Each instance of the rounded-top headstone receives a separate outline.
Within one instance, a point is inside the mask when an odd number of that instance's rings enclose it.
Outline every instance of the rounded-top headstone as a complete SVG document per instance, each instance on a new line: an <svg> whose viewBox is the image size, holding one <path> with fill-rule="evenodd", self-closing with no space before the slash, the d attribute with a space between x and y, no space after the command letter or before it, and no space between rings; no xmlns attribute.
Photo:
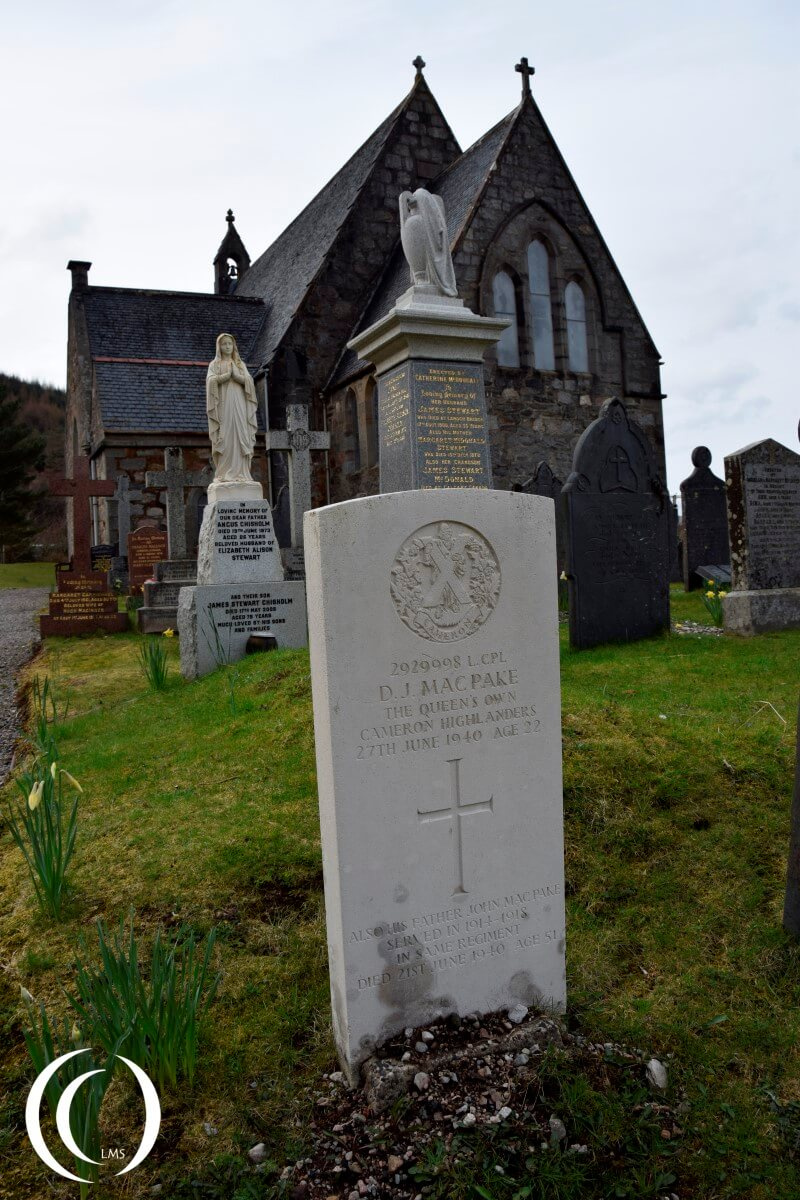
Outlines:
<svg viewBox="0 0 800 1200"><path fill-rule="evenodd" d="M691 455L691 460L693 465L698 468L705 468L709 467L712 460L712 453L706 446L698 446L693 451Z"/></svg>

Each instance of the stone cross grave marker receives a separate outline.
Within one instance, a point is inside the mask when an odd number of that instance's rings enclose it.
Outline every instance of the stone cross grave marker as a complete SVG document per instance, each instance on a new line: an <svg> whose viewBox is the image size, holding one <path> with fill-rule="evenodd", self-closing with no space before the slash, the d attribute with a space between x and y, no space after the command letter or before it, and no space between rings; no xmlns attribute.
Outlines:
<svg viewBox="0 0 800 1200"><path fill-rule="evenodd" d="M113 481L96 479L91 478L89 456L81 455L74 458L72 479L65 477L53 479L50 485L52 494L73 499L72 519L73 543L72 568L76 574L89 574L92 570L90 541L91 525L90 497L113 496L116 486Z"/></svg>
<svg viewBox="0 0 800 1200"><path fill-rule="evenodd" d="M771 438L750 445L725 458L726 491L731 559L732 589L723 602L723 619L726 630L746 636L766 631L800 627L800 455Z"/></svg>
<svg viewBox="0 0 800 1200"><path fill-rule="evenodd" d="M691 457L695 470L680 484L683 513L683 578L686 591L702 586L704 582L697 569L704 564L728 565L730 561L725 493L725 482L714 474L709 467L713 456L707 447L699 446L693 450Z"/></svg>
<svg viewBox="0 0 800 1200"><path fill-rule="evenodd" d="M128 540L131 528L131 500L128 476L123 474L118 477L114 497L117 502L118 555L123 558L127 556L128 548Z"/></svg>
<svg viewBox="0 0 800 1200"><path fill-rule="evenodd" d="M304 520L314 712L333 1017L338 1054L352 1083L372 1050L399 1030L449 1014L503 1010L518 1004L563 1010L565 1002L563 829L555 537L552 503L539 497L502 491L451 488L382 494L314 510Z"/></svg>
<svg viewBox="0 0 800 1200"><path fill-rule="evenodd" d="M570 644L579 649L614 641L631 641L653 635L669 627L669 547L670 525L669 498L656 470L654 454L645 436L617 399L606 401L599 417L588 426L576 444L572 470L562 492L567 531L567 572L570 597Z"/></svg>
<svg viewBox="0 0 800 1200"><path fill-rule="evenodd" d="M270 429L266 431L266 446L268 450L286 451L288 456L291 542L294 548L303 547L303 516L312 507L311 486L311 451L330 450L330 435L325 432L308 430L308 405L291 403L287 407L286 430Z"/></svg>
<svg viewBox="0 0 800 1200"><path fill-rule="evenodd" d="M167 447L164 451L164 471L146 473L146 487L151 488L166 489L167 499L167 521L168 555L171 560L187 559L186 517L185 490L192 487L207 487L211 476L208 468L199 471L191 472L184 469L183 452L179 447Z"/></svg>

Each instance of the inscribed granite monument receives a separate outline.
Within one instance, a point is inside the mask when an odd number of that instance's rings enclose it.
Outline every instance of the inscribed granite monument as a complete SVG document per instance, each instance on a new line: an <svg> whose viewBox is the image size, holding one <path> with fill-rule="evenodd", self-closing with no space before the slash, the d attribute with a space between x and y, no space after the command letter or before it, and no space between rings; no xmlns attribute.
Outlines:
<svg viewBox="0 0 800 1200"><path fill-rule="evenodd" d="M351 1081L374 1048L403 1027L423 1024L442 1014L492 1011L521 1004L563 1010L565 1003L565 930L558 637L554 520L550 501L517 493L472 489L435 489L359 499L310 512L304 518L314 714L334 1032L340 1060Z"/></svg>
<svg viewBox="0 0 800 1200"><path fill-rule="evenodd" d="M748 446L725 458L729 534L731 553L732 589L723 602L723 620L726 631L747 636L772 630L800 628L800 455L771 438Z"/></svg>
<svg viewBox="0 0 800 1200"><path fill-rule="evenodd" d="M442 199L419 187L414 193L405 192L400 196L401 240L411 276L411 286L399 298L390 312L347 344L364 359L374 363L377 372L380 487L382 493L420 488L492 486L484 383L483 356L486 349L498 341L509 320L504 317L480 317L470 311L458 297Z"/></svg>
<svg viewBox="0 0 800 1200"><path fill-rule="evenodd" d="M215 472L209 491L198 542L197 585L180 588L177 613L182 673L190 680L244 656L249 637L256 632L274 635L278 646L301 646L306 644L305 590L301 581L285 581L280 551L274 531L270 504L263 496L261 484L253 479L250 470L255 440L257 407L252 378L240 357L235 339L225 332L216 338L216 356L209 365L206 383L207 413Z"/></svg>
<svg viewBox="0 0 800 1200"><path fill-rule="evenodd" d="M605 402L598 418L584 431L575 448L572 471L563 488L567 535L567 572L570 600L570 645L579 649L614 641L631 641L650 636L669 628L670 515L668 494L656 470L655 458L648 441L618 399Z"/></svg>
<svg viewBox="0 0 800 1200"><path fill-rule="evenodd" d="M682 538L683 554L683 581L686 592L705 585L706 580L698 573L698 568L709 563L727 567L730 563L730 554L724 480L716 476L709 467L713 456L706 446L697 446L691 456L694 470L680 485L683 516Z"/></svg>

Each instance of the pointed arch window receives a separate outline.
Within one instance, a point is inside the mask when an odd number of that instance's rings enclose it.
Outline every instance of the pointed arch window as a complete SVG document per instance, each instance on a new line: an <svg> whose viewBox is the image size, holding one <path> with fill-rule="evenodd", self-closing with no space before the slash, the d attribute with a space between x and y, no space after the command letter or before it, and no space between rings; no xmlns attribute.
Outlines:
<svg viewBox="0 0 800 1200"><path fill-rule="evenodd" d="M497 364L504 367L520 367L517 322L517 309L514 283L510 275L505 271L499 271L493 278L493 299L495 316L511 317L511 323L503 332L497 344Z"/></svg>
<svg viewBox="0 0 800 1200"><path fill-rule="evenodd" d="M531 310L532 337L534 365L537 370L555 370L555 363L550 283L549 256L545 246L540 240L535 240L528 246L528 264Z"/></svg>
<svg viewBox="0 0 800 1200"><path fill-rule="evenodd" d="M579 283L570 280L565 289L565 306L567 331L568 364L571 371L585 373L589 371L588 358L588 346L585 295Z"/></svg>

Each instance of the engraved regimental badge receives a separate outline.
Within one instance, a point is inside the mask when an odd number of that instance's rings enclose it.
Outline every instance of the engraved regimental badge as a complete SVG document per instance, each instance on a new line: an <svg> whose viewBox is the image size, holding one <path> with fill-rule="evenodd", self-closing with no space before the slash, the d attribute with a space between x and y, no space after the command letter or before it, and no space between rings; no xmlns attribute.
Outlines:
<svg viewBox="0 0 800 1200"><path fill-rule="evenodd" d="M391 570L391 595L400 618L415 633L429 641L450 642L469 636L485 622L495 607L500 596L501 576L499 562L489 542L474 529L459 522L443 521L421 527L402 544Z"/></svg>

